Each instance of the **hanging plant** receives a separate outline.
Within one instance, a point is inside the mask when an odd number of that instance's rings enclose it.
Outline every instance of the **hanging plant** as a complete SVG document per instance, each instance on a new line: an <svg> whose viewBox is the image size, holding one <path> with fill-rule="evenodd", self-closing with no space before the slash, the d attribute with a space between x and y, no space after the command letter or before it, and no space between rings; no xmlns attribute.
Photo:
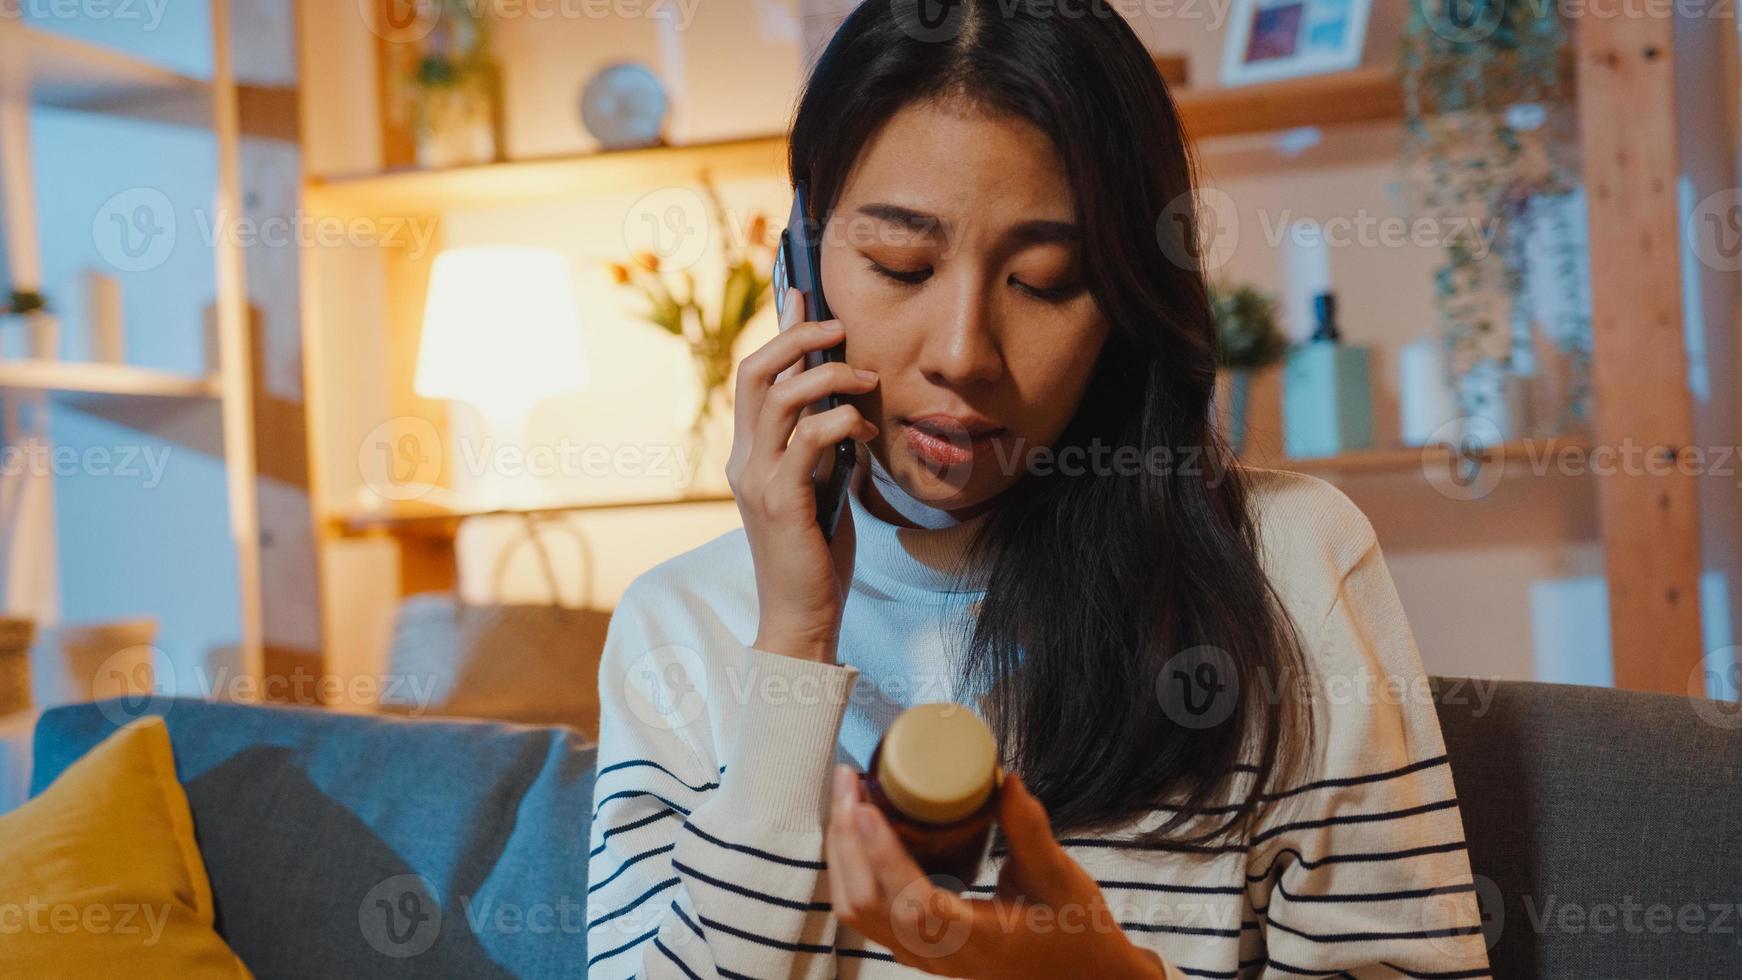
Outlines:
<svg viewBox="0 0 1742 980"><path fill-rule="evenodd" d="M1445 257L1435 274L1435 300L1447 387L1463 396L1464 376L1487 360L1507 373L1516 369L1515 352L1528 349L1534 316L1530 286L1535 275L1554 275L1564 300L1557 323L1543 325L1570 356L1576 386L1563 407L1562 428L1585 414L1591 329L1581 282L1586 250L1565 222L1565 198L1578 187L1573 98L1562 64L1569 37L1554 8L1521 0L1422 0L1414 6L1401 43L1400 72L1405 104L1404 177L1413 190L1415 207L1446 229ZM1538 223L1553 257L1548 269L1533 268L1525 247ZM1465 414L1480 414L1480 407L1465 403Z"/></svg>

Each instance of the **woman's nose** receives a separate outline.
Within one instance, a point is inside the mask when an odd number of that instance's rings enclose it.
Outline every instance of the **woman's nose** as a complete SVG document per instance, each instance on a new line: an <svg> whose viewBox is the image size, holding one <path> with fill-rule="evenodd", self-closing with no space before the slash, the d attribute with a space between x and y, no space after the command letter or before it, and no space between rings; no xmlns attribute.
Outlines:
<svg viewBox="0 0 1742 980"><path fill-rule="evenodd" d="M1002 354L992 320L990 304L978 286L961 288L953 308L939 316L935 327L927 332L919 366L933 383L957 388L988 384L998 380L1003 374Z"/></svg>

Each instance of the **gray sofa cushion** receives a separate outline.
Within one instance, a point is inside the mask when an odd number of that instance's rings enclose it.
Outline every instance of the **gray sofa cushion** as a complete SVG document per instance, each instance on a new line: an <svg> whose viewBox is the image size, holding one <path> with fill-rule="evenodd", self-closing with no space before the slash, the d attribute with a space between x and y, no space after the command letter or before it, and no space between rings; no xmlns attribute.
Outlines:
<svg viewBox="0 0 1742 980"><path fill-rule="evenodd" d="M1436 698L1487 926L1495 977L1742 977L1742 730L1731 707L1687 698L1538 683L1502 683L1485 706L1467 681L1436 678Z"/></svg>
<svg viewBox="0 0 1742 980"><path fill-rule="evenodd" d="M159 698L146 708L117 701L52 709L38 722L33 794L123 721L144 711L165 717L214 893L218 931L260 978L523 977L585 976L586 877L594 752L569 730L480 723L357 717L313 709L248 707Z"/></svg>

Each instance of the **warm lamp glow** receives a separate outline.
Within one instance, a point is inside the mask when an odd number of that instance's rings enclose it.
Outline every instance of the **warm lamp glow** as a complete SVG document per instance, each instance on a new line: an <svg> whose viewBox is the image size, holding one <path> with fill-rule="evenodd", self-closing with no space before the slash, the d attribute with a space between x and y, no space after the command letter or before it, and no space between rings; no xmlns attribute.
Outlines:
<svg viewBox="0 0 1742 980"><path fill-rule="evenodd" d="M589 373L570 268L563 255L548 249L512 246L454 248L437 255L432 268L414 387L418 396L466 401L493 418L515 419L527 413L540 399L585 388Z"/></svg>

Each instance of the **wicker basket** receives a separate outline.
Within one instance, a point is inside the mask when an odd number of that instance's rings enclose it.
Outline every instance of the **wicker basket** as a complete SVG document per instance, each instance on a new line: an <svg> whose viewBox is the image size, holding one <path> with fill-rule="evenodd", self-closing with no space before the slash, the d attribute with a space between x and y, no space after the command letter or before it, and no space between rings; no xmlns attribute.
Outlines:
<svg viewBox="0 0 1742 980"><path fill-rule="evenodd" d="M34 621L28 618L0 617L0 717L27 710L32 704L30 657L31 642L34 631Z"/></svg>
<svg viewBox="0 0 1742 980"><path fill-rule="evenodd" d="M585 594L572 605L562 604L554 566L539 534L542 521L529 514L525 538L538 555L550 596L549 604L469 603L453 592L421 594L405 599L398 612L390 655L390 676L401 683L398 696L384 694L380 707L391 712L425 711L440 716L482 718L533 724L565 724L596 740L600 715L596 677L612 610L587 607ZM570 525L550 520L552 528L573 534L579 546L583 581L590 585L594 579L592 554L583 536ZM492 581L498 591L514 548L512 544L500 554Z"/></svg>
<svg viewBox="0 0 1742 980"><path fill-rule="evenodd" d="M101 623L49 627L41 630L32 655L37 673L35 688L38 702L44 706L98 700L121 696L143 696L155 692L154 649L157 623L150 617Z"/></svg>

